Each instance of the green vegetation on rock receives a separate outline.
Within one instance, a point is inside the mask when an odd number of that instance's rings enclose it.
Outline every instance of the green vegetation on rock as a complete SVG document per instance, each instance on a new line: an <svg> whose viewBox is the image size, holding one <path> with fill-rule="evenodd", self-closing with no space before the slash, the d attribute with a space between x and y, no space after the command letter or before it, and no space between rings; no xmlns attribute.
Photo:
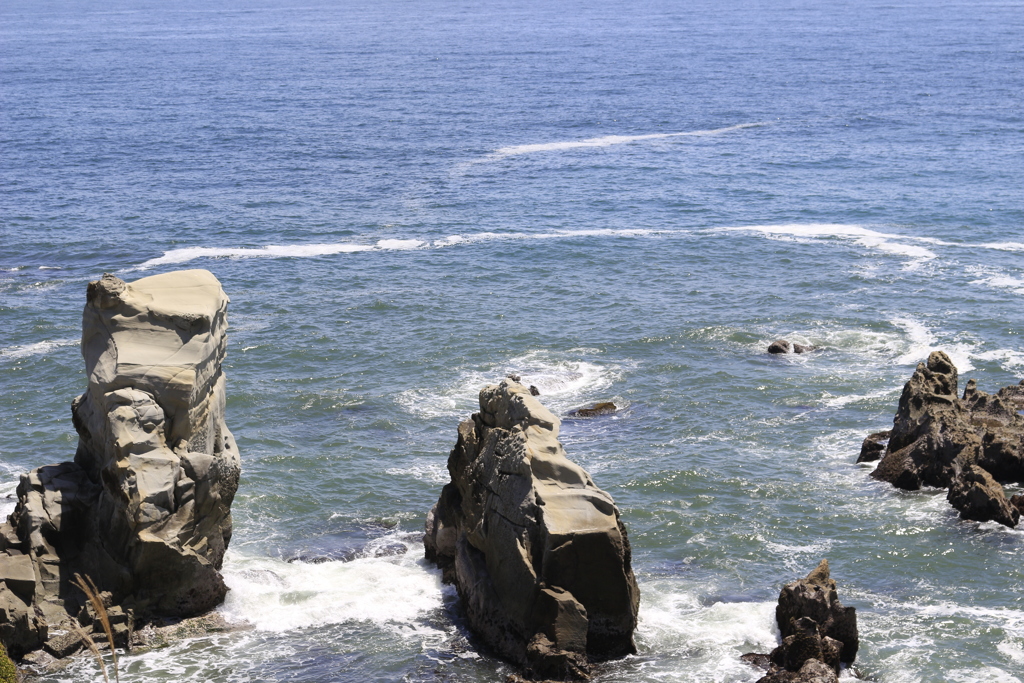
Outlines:
<svg viewBox="0 0 1024 683"><path fill-rule="evenodd" d="M19 679L17 669L4 648L0 645L0 683L17 683Z"/></svg>

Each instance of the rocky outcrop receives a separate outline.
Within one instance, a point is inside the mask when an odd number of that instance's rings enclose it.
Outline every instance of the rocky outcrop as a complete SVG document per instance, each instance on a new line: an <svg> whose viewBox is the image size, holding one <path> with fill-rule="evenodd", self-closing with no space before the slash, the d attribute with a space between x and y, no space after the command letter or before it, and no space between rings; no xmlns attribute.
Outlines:
<svg viewBox="0 0 1024 683"><path fill-rule="evenodd" d="M771 343L768 348L768 354L784 354L795 353L799 354L806 353L816 350L814 346L803 345L790 342L784 339L780 339Z"/></svg>
<svg viewBox="0 0 1024 683"><path fill-rule="evenodd" d="M595 485L586 471L568 460L558 439L560 421L516 381L505 380L480 391L480 411L459 425L457 442L447 461L451 479L428 516L424 540L427 557L443 569L445 581L455 584L471 629L497 653L522 667L528 676L540 678L586 679L591 661L619 657L635 652L633 634L637 621L639 593L632 570L629 540L612 497Z"/></svg>
<svg viewBox="0 0 1024 683"><path fill-rule="evenodd" d="M883 457L871 476L905 490L916 490L924 486L950 488L949 499L965 518L981 521L994 520L1013 527L1017 520L999 482L1024 482L1024 417L1019 414L1024 405L1024 385L1006 387L993 396L978 390L974 379L968 382L962 398L958 398L958 375L956 367L945 353L937 351L930 353L927 363L921 363L904 388Z"/></svg>
<svg viewBox="0 0 1024 683"><path fill-rule="evenodd" d="M110 275L89 284L83 319L82 351L88 376L88 390L72 402L72 418L80 439L74 462L45 466L21 476L17 507L0 532L0 640L17 656L46 644L51 628L61 629L72 618L91 622L82 592L70 584L77 573L92 578L109 599L112 615L122 614L129 630L134 618L150 615L187 616L205 611L221 602L227 590L218 571L231 535L230 505L238 485L240 462L235 441L224 423L225 381L221 367L226 352L227 298L215 276L205 270L189 270L147 277L130 284Z"/></svg>
<svg viewBox="0 0 1024 683"><path fill-rule="evenodd" d="M765 659L763 655L744 655L745 660L755 665L768 668L768 674L760 679L757 683L833 683L838 680L840 664L852 664L860 647L855 608L843 606L839 601L835 582L831 577L827 560L823 560L806 578L785 585L781 591L776 611L776 619L783 642Z"/></svg>

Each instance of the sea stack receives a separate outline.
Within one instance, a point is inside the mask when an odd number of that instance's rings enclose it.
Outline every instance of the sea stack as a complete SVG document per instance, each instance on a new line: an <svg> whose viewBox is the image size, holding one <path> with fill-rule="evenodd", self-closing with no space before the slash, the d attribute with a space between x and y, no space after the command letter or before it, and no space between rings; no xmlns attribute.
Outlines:
<svg viewBox="0 0 1024 683"><path fill-rule="evenodd" d="M993 395L978 390L974 379L967 383L962 398L958 398L958 372L948 355L940 351L930 353L926 363L920 363L904 388L884 452L880 447L881 460L871 476L905 490L916 490L924 486L949 488L948 500L964 518L979 521L993 520L1010 527L1017 525L1021 510L1007 498L1000 483L1024 482L1024 417L1019 413L1024 407L1024 384L1005 387Z"/></svg>
<svg viewBox="0 0 1024 683"><path fill-rule="evenodd" d="M222 365L225 356L228 298L217 279L205 269L154 275L129 284L110 274L89 284L83 318L82 352L88 377L87 391L72 402L72 419L80 438L74 461L41 467L21 477L16 510L0 528L0 639L15 657L42 646L58 657L73 651L62 639L49 637L51 631L90 621L82 592L70 584L76 573L90 577L103 593L115 624L125 637L136 619L154 616L194 616L221 603L227 591L219 571L232 530L230 507L239 482L240 462L237 446L224 421L225 383Z"/></svg>
<svg viewBox="0 0 1024 683"><path fill-rule="evenodd" d="M480 411L459 425L457 442L447 461L451 479L428 516L424 541L427 557L443 569L445 581L456 584L463 610L473 631L496 652L521 667L528 677L549 679L587 679L591 662L635 653L633 633L637 623L639 592L631 567L631 553L626 531L612 497L594 484L588 473L568 459L558 439L560 421L521 384L507 379L480 391Z"/></svg>

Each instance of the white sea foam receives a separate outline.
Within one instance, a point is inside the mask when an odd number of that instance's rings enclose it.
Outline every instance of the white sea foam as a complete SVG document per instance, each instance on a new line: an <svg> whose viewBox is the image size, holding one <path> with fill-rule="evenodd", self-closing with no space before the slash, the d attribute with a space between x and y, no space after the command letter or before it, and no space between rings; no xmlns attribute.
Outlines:
<svg viewBox="0 0 1024 683"><path fill-rule="evenodd" d="M735 125L721 128L670 133L661 133L637 135L611 135L579 140L517 145L499 148L486 158L491 159L497 159L512 156L542 152L563 151L572 149L604 147L642 141L683 137L700 137L718 135L743 129L770 125L766 122L755 122Z"/></svg>
<svg viewBox="0 0 1024 683"><path fill-rule="evenodd" d="M59 340L48 340L25 345L16 346L0 349L0 359L19 359L37 355L44 355L55 349L70 346L77 345L80 343L78 339L63 339Z"/></svg>
<svg viewBox="0 0 1024 683"><path fill-rule="evenodd" d="M230 590L221 611L229 621L248 623L261 630L282 632L299 628L356 621L367 621L384 626L396 626L399 630L419 626L413 622L442 605L442 590L439 571L427 567L417 540L407 543L410 552L400 556L359 558L348 562L332 561L315 564L291 563L268 557L252 557L229 551L222 573Z"/></svg>
<svg viewBox="0 0 1024 683"><path fill-rule="evenodd" d="M426 418L465 416L479 409L478 402L479 391L486 385L496 383L510 373L519 375L523 384L537 386L545 405L557 413L569 409L587 401L603 398L602 394L619 376L620 368L615 364L602 365L540 350L535 350L496 365L464 370L457 378L443 386L421 387L407 390L397 394L396 401L406 410Z"/></svg>
<svg viewBox="0 0 1024 683"><path fill-rule="evenodd" d="M1021 679L1003 670L996 667L989 666L979 669L956 669L952 670L947 673L948 680L954 683L1021 683Z"/></svg>
<svg viewBox="0 0 1024 683"><path fill-rule="evenodd" d="M812 239L833 238L848 240L865 247L896 255L909 257L914 260L915 264L938 257L934 252L918 244L906 244L910 242L945 245L950 244L935 239L879 232L858 225L844 224L780 224L778 225L720 227L716 231L736 231L759 232L769 236Z"/></svg>
<svg viewBox="0 0 1024 683"><path fill-rule="evenodd" d="M754 681L760 676L738 658L742 653L754 651L768 652L777 645L777 630L774 617L774 602L720 602L704 605L692 594L671 581L657 581L641 584L641 601L637 637L641 650L663 654L677 653L693 664L692 671L664 671L670 680L729 681ZM650 671L652 678L661 678L656 672Z"/></svg>
<svg viewBox="0 0 1024 683"><path fill-rule="evenodd" d="M145 270L155 266L179 264L201 258L270 258L311 257L374 250L374 246L346 243L330 244L270 245L264 247L252 248L202 247L192 247L176 249L166 252L161 256L143 263L132 270ZM382 240L383 243L391 240ZM384 249L389 247L378 247Z"/></svg>
<svg viewBox="0 0 1024 683"><path fill-rule="evenodd" d="M1020 242L1003 242L1001 243L984 243L975 246L991 249L1006 251L1024 251L1024 243Z"/></svg>
<svg viewBox="0 0 1024 683"><path fill-rule="evenodd" d="M410 477L420 481L438 484L447 484L450 480L450 476L447 470L445 458L441 458L426 460L421 457L418 461L403 467L388 468L385 473L392 476Z"/></svg>
<svg viewBox="0 0 1024 683"><path fill-rule="evenodd" d="M1019 641L1006 640L997 645L997 650L1018 665L1024 665L1024 645Z"/></svg>
<svg viewBox="0 0 1024 683"><path fill-rule="evenodd" d="M993 275L988 277L972 281L972 284L981 284L996 289L1000 289L1007 290L1018 295L1024 295L1024 279L1016 278L1005 275Z"/></svg>

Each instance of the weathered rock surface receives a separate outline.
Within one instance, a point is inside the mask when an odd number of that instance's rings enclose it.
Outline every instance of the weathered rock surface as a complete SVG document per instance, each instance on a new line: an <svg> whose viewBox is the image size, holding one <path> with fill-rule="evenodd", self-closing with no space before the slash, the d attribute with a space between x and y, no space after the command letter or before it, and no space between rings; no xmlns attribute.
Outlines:
<svg viewBox="0 0 1024 683"><path fill-rule="evenodd" d="M964 519L979 521L996 521L1009 527L1014 527L1019 522L1020 511L1006 499L1004 489L988 472L977 465L972 464L966 467L953 481L948 491L947 501L960 512L960 516Z"/></svg>
<svg viewBox="0 0 1024 683"><path fill-rule="evenodd" d="M768 348L768 353L773 354L782 354L795 353L800 354L810 352L815 350L815 346L808 346L790 342L784 339L780 339L771 343Z"/></svg>
<svg viewBox="0 0 1024 683"><path fill-rule="evenodd" d="M851 664L859 648L859 641L855 608L842 606L838 598L835 581L831 579L827 560L823 560L806 578L785 585L781 591L776 611L776 618L783 641L771 654L767 662L762 655L752 654L742 657L746 661L763 669L768 664L768 674L760 679L757 683L833 683L838 680L840 663Z"/></svg>
<svg viewBox="0 0 1024 683"><path fill-rule="evenodd" d="M6 524L0 525L0 639L16 657L49 641L48 631L79 619L85 599L71 583L76 573L91 577L111 600L111 612L127 634L134 616L158 615L181 616L198 614L222 602L226 589L218 570L231 535L230 506L238 484L240 461L234 439L224 423L225 387L221 367L225 354L228 299L214 275L202 269L146 277L130 284L110 275L89 284L83 319L82 351L88 376L88 389L72 402L72 418L80 439L74 461L45 466L23 475L18 488L18 505ZM53 648L59 651L66 646L55 640Z"/></svg>
<svg viewBox="0 0 1024 683"><path fill-rule="evenodd" d="M883 457L891 433L890 429L889 430L873 433L866 437L862 444L860 455L856 463L869 462L873 462L879 460Z"/></svg>
<svg viewBox="0 0 1024 683"><path fill-rule="evenodd" d="M962 398L957 397L958 372L949 357L940 350L930 353L927 363L921 363L905 386L898 405L893 427L881 461L872 473L873 477L903 489L916 490L924 486L951 488L949 499L967 519L998 521L1010 527L1018 521L998 482L1022 482L1024 478L1024 419L1019 413L1024 406L1024 385L1006 387L993 395L978 390L974 379L968 382Z"/></svg>
<svg viewBox="0 0 1024 683"><path fill-rule="evenodd" d="M838 661L848 664L853 662L859 648L859 640L855 607L843 607L838 598L836 583L830 576L830 569L827 560L823 560L806 578L785 585L780 593L779 602L776 609L776 617L783 639L798 632L798 627L795 622L806 617L814 621L821 636L834 639L843 645Z"/></svg>
<svg viewBox="0 0 1024 683"><path fill-rule="evenodd" d="M499 654L522 667L527 675L537 678L586 679L591 661L633 654L639 598L626 531L612 498L594 484L587 472L567 459L558 438L560 421L518 382L505 380L480 391L480 411L459 425L458 439L447 464L452 478L428 516L424 540L427 557L443 568L445 581L455 583L471 628Z"/></svg>

